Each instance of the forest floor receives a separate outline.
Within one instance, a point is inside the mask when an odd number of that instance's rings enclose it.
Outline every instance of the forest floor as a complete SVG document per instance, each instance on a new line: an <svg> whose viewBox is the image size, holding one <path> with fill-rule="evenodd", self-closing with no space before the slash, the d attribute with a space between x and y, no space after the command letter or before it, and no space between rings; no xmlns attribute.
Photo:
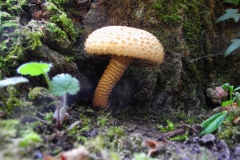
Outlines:
<svg viewBox="0 0 240 160"><path fill-rule="evenodd" d="M63 124L61 128L57 129L52 121L52 116L47 109L39 111L35 107L30 105L28 108L15 108L10 117L2 116L3 119L0 122L1 129L0 134L0 160L28 160L33 159L56 160L83 160L87 159L98 160L152 160L157 159L170 160L191 160L206 159L217 160L240 159L240 147L237 143L231 147L223 140L219 139L213 134L209 134L202 137L198 136L201 129L198 124L194 124L190 125L183 122L175 123L168 121L165 125L161 125L158 120L161 119L161 116L150 111L143 113L138 112L132 113L123 113L114 115L106 111L94 111L91 107L75 106L70 107L68 111L70 118Z"/></svg>

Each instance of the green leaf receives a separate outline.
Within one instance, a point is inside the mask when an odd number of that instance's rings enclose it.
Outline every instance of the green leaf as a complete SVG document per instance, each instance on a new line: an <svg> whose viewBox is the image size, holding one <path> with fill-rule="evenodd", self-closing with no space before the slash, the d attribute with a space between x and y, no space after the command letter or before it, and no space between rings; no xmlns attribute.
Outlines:
<svg viewBox="0 0 240 160"><path fill-rule="evenodd" d="M240 87L238 87L234 89L234 92L240 90Z"/></svg>
<svg viewBox="0 0 240 160"><path fill-rule="evenodd" d="M224 107L233 103L233 100L229 100L227 101L223 101L221 105L224 106Z"/></svg>
<svg viewBox="0 0 240 160"><path fill-rule="evenodd" d="M75 95L80 89L79 81L75 78L68 74L57 74L50 83L50 90L53 95L58 96L63 96L67 93L71 95Z"/></svg>
<svg viewBox="0 0 240 160"><path fill-rule="evenodd" d="M235 97L236 99L235 100L238 106L240 106L240 93L239 92L235 92Z"/></svg>
<svg viewBox="0 0 240 160"><path fill-rule="evenodd" d="M6 19L10 19L11 18L11 14L10 14L6 12L0 11L0 23L1 21L1 20L5 18Z"/></svg>
<svg viewBox="0 0 240 160"><path fill-rule="evenodd" d="M209 118L202 123L201 126L203 129L203 130L199 135L201 136L211 133L217 129L218 129L220 125L221 125L223 121L226 117L228 112L226 111L222 112L221 112L214 115Z"/></svg>
<svg viewBox="0 0 240 160"><path fill-rule="evenodd" d="M201 127L203 128L207 128L208 124L209 126L211 122L212 123L218 116L222 114L222 112L215 114L208 118L208 119L201 123Z"/></svg>
<svg viewBox="0 0 240 160"><path fill-rule="evenodd" d="M173 122L172 122L168 120L167 121L168 126L167 126L169 130L169 131L173 131L175 128Z"/></svg>
<svg viewBox="0 0 240 160"><path fill-rule="evenodd" d="M231 3L235 5L236 7L238 5L240 1L238 0L224 0L224 2L229 3Z"/></svg>
<svg viewBox="0 0 240 160"><path fill-rule="evenodd" d="M5 87L11 85L15 85L19 83L25 82L29 82L27 78L21 77L12 77L14 78L9 78L2 80L0 80L0 88Z"/></svg>
<svg viewBox="0 0 240 160"><path fill-rule="evenodd" d="M230 112L225 119L224 122L229 122L227 123L232 124L233 119L235 118L234 114Z"/></svg>
<svg viewBox="0 0 240 160"><path fill-rule="evenodd" d="M226 50L224 55L227 56L232 52L238 48L240 47L240 39L235 39L231 40L232 44L226 49L228 50Z"/></svg>
<svg viewBox="0 0 240 160"><path fill-rule="evenodd" d="M19 68L18 66L17 72L23 75L27 75L29 74L31 76L37 76L43 74L44 74L50 71L50 67L51 69L52 65L47 63L32 62L28 62L30 63L26 63L22 65Z"/></svg>
<svg viewBox="0 0 240 160"><path fill-rule="evenodd" d="M219 23L220 22L228 19L233 18L236 23L239 21L240 15L238 12L238 9L226 9L225 11L226 13L218 18L217 19L215 23Z"/></svg>
<svg viewBox="0 0 240 160"><path fill-rule="evenodd" d="M227 91L232 88L230 84L228 83L224 83L226 84L222 85L222 90L223 88L226 92Z"/></svg>

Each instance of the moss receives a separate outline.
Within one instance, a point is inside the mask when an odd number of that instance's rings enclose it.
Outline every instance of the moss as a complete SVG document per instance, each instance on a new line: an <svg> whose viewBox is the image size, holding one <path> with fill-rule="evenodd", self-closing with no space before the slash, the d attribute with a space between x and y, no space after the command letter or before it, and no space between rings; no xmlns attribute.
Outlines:
<svg viewBox="0 0 240 160"><path fill-rule="evenodd" d="M38 15L40 18L36 15L40 13L35 13L35 10L33 9L32 19L30 21L26 14L26 8L30 8L34 5L28 3L26 0L17 1L13 0L8 1L1 1L0 4L1 8L0 15L0 24L1 22L0 31L0 64L1 68L4 68L3 76L6 76L8 73L10 68L16 67L21 56L26 53L30 50L34 50L38 47L42 45L42 41L50 39L51 43L56 43L62 48L67 48L71 43L74 44L78 35L79 35L84 31L80 28L75 31L74 25L72 21L64 10L64 8L66 1L62 0L56 1L52 1L50 0L44 3L45 5L45 9L43 4L41 7L42 11L41 10L42 15ZM45 18L40 16L45 15Z"/></svg>
<svg viewBox="0 0 240 160"><path fill-rule="evenodd" d="M234 119L239 117L240 115L240 110L235 110L237 111L229 112L227 117L223 122L221 126L221 133L220 131L217 133L220 139L224 139L230 147L231 147L235 146L233 145L240 142L240 133L239 122L238 120L237 124L233 123Z"/></svg>
<svg viewBox="0 0 240 160"><path fill-rule="evenodd" d="M224 139L228 145L232 148L236 142L239 143L240 141L240 131L238 126L234 126L233 124L226 124L221 126L222 131L217 133L219 134L218 135L220 139Z"/></svg>
<svg viewBox="0 0 240 160"><path fill-rule="evenodd" d="M204 31L203 23L202 23L207 11L203 9L205 5L205 1L191 0L193 1L179 0L158 0L150 1L146 0L130 1L123 1L111 0L107 5L110 17L110 21L112 20L115 22L110 22L111 24L116 25L126 25L137 26L147 30L153 33L160 39L164 46L165 50L170 51L180 52L188 54L191 52L191 55L196 56L202 48L200 43L203 38Z"/></svg>
<svg viewBox="0 0 240 160"><path fill-rule="evenodd" d="M181 44L175 45L173 49L180 51L188 49L191 51L195 51L199 50L199 44L200 40L202 37L204 32L200 32L203 30L202 25L202 18L205 13L203 12L202 8L204 1L199 1L195 0L191 1L181 0L176 1L170 0L171 1L163 0L156 0L151 6L151 11L148 12L145 16L149 17L154 16L158 19L161 24L164 25L170 26L170 28L175 28L171 32L167 32L167 35L164 36L164 31L162 32L160 37L166 37L164 38L159 38L162 40L167 39L168 41L171 40L175 41L175 42L166 42L167 49L171 50L173 48L168 45L170 44L176 44L176 43L176 39L180 36L184 37L184 38L187 43L185 46L185 44ZM179 35L178 31L176 31L176 26L181 28L182 35ZM175 36L171 35L175 33Z"/></svg>
<svg viewBox="0 0 240 160"><path fill-rule="evenodd" d="M48 102L50 98L52 100L54 99L52 95L50 94L46 88L40 87L36 87L33 89L31 89L28 95L28 98L32 101L39 102L41 102L45 99L49 99L47 100Z"/></svg>
<svg viewBox="0 0 240 160"><path fill-rule="evenodd" d="M157 1L153 4L152 4L151 8L155 10L155 13L157 17L161 22L174 26L181 25L182 21L183 23L183 18L181 14L182 10L182 9L186 8L185 4L183 2L185 1L175 1L159 0L155 0Z"/></svg>
<svg viewBox="0 0 240 160"><path fill-rule="evenodd" d="M118 127L114 126L114 127L109 128L107 134L108 138L109 136L110 141L111 141L116 138L119 138L126 135L125 131L122 127Z"/></svg>
<svg viewBox="0 0 240 160"><path fill-rule="evenodd" d="M40 25L35 21L34 20L30 21L27 23L24 22L22 18L21 18L24 13L23 9L21 7L27 3L24 1L5 1L7 2L2 2L0 5L3 6L3 10L0 13L0 20L1 24L0 31L0 41L2 42L0 46L2 55L9 58L9 59L13 56L17 56L16 58L25 52L26 49L30 49L32 50L36 48L37 46L41 46L42 42L41 44L40 38L43 36L43 32L40 28ZM17 12L13 12L13 10L15 11Z"/></svg>
<svg viewBox="0 0 240 160"><path fill-rule="evenodd" d="M71 20L67 15L63 8L63 6L66 1L60 1L62 2L56 1L52 1L54 2L48 1L50 2L45 3L45 6L47 10L50 14L50 19L49 17L50 22L51 22L57 25L65 34L65 36L67 36L70 41L75 42L76 40L77 35L75 31L74 26Z"/></svg>
<svg viewBox="0 0 240 160"><path fill-rule="evenodd" d="M200 81L204 79L204 72L198 69L202 67L201 64L197 63L188 63L188 68L186 70L188 69L190 73L194 73L194 76L196 80Z"/></svg>
<svg viewBox="0 0 240 160"><path fill-rule="evenodd" d="M30 159L25 156L29 156L30 149L28 148L35 147L42 141L42 139L39 134L35 133L32 128L32 124L25 125L20 123L20 120L16 119L9 119L7 120L2 120L0 121L1 133L0 132L1 140L0 144L1 150L1 159L14 159L12 160L19 159ZM14 152L13 150L14 147Z"/></svg>
<svg viewBox="0 0 240 160"><path fill-rule="evenodd" d="M103 115L99 116L97 120L97 124L101 126L102 127L103 127L110 123L109 121L109 117L106 116L106 115Z"/></svg>

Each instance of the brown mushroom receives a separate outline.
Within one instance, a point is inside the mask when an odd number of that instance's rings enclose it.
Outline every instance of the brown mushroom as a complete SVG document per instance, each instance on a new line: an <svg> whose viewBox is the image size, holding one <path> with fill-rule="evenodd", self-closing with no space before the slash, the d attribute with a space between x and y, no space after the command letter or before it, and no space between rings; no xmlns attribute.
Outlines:
<svg viewBox="0 0 240 160"><path fill-rule="evenodd" d="M89 35L85 43L85 51L90 54L95 55L111 55L111 60L99 82L94 94L93 101L93 106L97 106L103 108L108 107L108 98L114 86L121 77L127 68L129 64L133 62L135 59L145 61L154 65L158 66L162 63L164 56L164 52L163 48L161 44L155 36L148 32L143 30L130 27L120 26L109 26L98 29Z"/></svg>

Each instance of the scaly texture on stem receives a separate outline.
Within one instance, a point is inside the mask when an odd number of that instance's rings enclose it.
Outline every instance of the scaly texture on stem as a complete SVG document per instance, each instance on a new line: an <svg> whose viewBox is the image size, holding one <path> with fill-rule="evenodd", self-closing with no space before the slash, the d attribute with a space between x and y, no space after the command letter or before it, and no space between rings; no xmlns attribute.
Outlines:
<svg viewBox="0 0 240 160"><path fill-rule="evenodd" d="M108 107L108 98L113 88L118 81L126 70L128 66L132 61L132 59L127 57L119 56L112 56L111 60L110 60L109 64L104 72L104 73L99 82L94 94L93 101L93 106L97 107L106 108Z"/></svg>

